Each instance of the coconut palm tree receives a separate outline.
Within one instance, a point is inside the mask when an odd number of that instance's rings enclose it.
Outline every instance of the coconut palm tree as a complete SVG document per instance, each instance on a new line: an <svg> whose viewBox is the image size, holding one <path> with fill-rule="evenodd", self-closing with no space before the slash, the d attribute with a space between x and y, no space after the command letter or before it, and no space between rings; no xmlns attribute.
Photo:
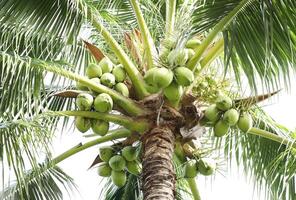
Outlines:
<svg viewBox="0 0 296 200"><path fill-rule="evenodd" d="M158 1L150 0L46 0L0 0L0 50L1 54L0 83L0 152L2 171L2 182L6 184L1 194L1 199L63 199L63 187L71 192L76 186L73 180L58 165L67 158L91 147L104 143L110 145L100 149L91 166L98 169L101 176L106 176L100 199L200 199L195 176L208 176L219 170L222 160L230 164L235 161L254 182L257 189L265 189L266 199L296 199L295 177L296 167L295 133L278 124L265 113L257 103L279 93L279 88L288 87L295 67L296 21L296 2L292 0L162 0ZM77 130L85 133L91 126L93 133L86 134L90 141L79 144L54 158L51 153L51 142L55 135L68 129L74 118ZM12 174L16 181L9 181Z"/></svg>

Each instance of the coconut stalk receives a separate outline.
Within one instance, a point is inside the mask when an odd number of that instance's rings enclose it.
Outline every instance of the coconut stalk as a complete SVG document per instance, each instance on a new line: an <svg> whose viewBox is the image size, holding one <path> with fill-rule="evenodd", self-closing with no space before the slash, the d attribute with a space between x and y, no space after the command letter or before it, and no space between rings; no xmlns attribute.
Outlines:
<svg viewBox="0 0 296 200"><path fill-rule="evenodd" d="M121 125L128 129L132 131L136 131L141 133L147 130L149 126L149 124L147 121L143 120L135 120L132 118L125 116L121 115L109 114L96 112L86 111L57 111L53 113L55 114L65 116L73 116L77 117L78 116L88 118L101 120L115 123L116 124Z"/></svg>
<svg viewBox="0 0 296 200"><path fill-rule="evenodd" d="M176 177L172 160L173 158L174 151L175 135L169 127L165 126L159 126L153 128L150 132L146 133L143 137L143 152L142 163L143 167L142 182L142 186L143 190L144 200L160 199L173 200L175 199L175 189Z"/></svg>
<svg viewBox="0 0 296 200"><path fill-rule="evenodd" d="M156 50L153 39L152 38L149 30L145 21L139 5L137 0L130 0L130 2L133 8L141 33L145 50L147 63L147 69L154 67L154 60L153 55L156 55Z"/></svg>
<svg viewBox="0 0 296 200"><path fill-rule="evenodd" d="M87 5L88 4L84 5L81 2L79 5L80 10L84 13L85 16L90 22L97 31L102 35L105 40L105 41L110 47L119 60L119 61L123 66L132 82L136 92L138 99L142 99L149 94L145 87L145 83L141 74L137 68L129 57L120 45L106 28L97 20L96 21L96 16L99 16L99 13L94 10Z"/></svg>
<svg viewBox="0 0 296 200"><path fill-rule="evenodd" d="M176 5L177 1L175 0L166 0L166 25L165 30L166 28L165 37L168 38L172 35L172 34L174 30L175 19L176 11Z"/></svg>
<svg viewBox="0 0 296 200"><path fill-rule="evenodd" d="M196 49L195 52L196 52L194 56L189 60L188 64L188 68L192 69L190 70L195 70L196 66L206 51L207 49L214 40L218 34L219 33L224 29L224 27L228 25L239 12L249 3L254 0L244 0L240 2L238 6L237 6L217 24L214 27L207 36L202 42Z"/></svg>
<svg viewBox="0 0 296 200"><path fill-rule="evenodd" d="M189 185L190 189L192 193L193 199L196 200L201 200L201 198L196 182L195 178L188 178L186 179Z"/></svg>

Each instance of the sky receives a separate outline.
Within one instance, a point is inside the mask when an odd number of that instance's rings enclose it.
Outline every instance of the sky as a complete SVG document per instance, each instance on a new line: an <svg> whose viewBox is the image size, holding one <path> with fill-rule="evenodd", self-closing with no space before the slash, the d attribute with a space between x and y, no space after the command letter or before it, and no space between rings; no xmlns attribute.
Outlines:
<svg viewBox="0 0 296 200"><path fill-rule="evenodd" d="M253 182L247 181L243 173L236 167L232 168L232 173L227 170L226 166L222 167L223 174L216 174L215 177L206 178L202 177L198 177L198 185L203 200L215 200L219 199L224 200L224 199L231 200L261 200L261 195L253 192ZM80 192L70 197L65 196L65 200L97 200L100 192L102 188L99 184L101 179L97 174L96 169L87 170L98 153L99 146L96 146L73 156L59 164L68 174L74 178L75 182L78 186ZM274 97L262 104L264 109L278 122L294 130L296 127L296 119L293 114L296 113L296 108L295 104L296 100L296 90L292 91L288 93L283 90L278 97ZM57 155L79 143L83 138L81 133L75 131L60 135L55 139L53 145L54 153Z"/></svg>

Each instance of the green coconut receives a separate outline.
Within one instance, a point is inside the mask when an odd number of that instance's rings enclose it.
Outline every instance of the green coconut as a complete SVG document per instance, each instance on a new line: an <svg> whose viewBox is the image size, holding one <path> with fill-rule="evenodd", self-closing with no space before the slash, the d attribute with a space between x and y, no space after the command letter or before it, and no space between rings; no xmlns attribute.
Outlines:
<svg viewBox="0 0 296 200"><path fill-rule="evenodd" d="M175 38L171 37L169 37L167 38L162 41L162 45L166 48L170 50L175 47L177 42Z"/></svg>
<svg viewBox="0 0 296 200"><path fill-rule="evenodd" d="M187 48L194 49L200 45L201 43L202 42L198 39L193 39L195 38L188 40L185 46Z"/></svg>
<svg viewBox="0 0 296 200"><path fill-rule="evenodd" d="M80 93L76 98L76 104L79 109L80 110L84 111L88 111L91 110L92 105L94 100L92 95L88 93Z"/></svg>
<svg viewBox="0 0 296 200"><path fill-rule="evenodd" d="M117 83L115 86L115 90L124 96L128 97L129 95L129 90L127 86L123 83Z"/></svg>
<svg viewBox="0 0 296 200"><path fill-rule="evenodd" d="M197 164L197 168L200 173L201 174L205 176L208 176L213 174L216 169L216 165L217 165L215 161L212 159L208 158L204 158L200 160L199 161Z"/></svg>
<svg viewBox="0 0 296 200"><path fill-rule="evenodd" d="M111 175L111 179L114 185L116 185L118 187L123 187L126 183L127 178L125 172L123 171L116 171L112 170Z"/></svg>
<svg viewBox="0 0 296 200"><path fill-rule="evenodd" d="M119 82L123 82L126 78L126 73L122 65L121 64L116 66L115 66L113 70L112 69L112 73L114 76L116 81Z"/></svg>
<svg viewBox="0 0 296 200"><path fill-rule="evenodd" d="M140 174L142 170L141 163L137 162L139 161L133 160L135 161L128 161L126 165L127 171L132 174L137 175L139 175Z"/></svg>
<svg viewBox="0 0 296 200"><path fill-rule="evenodd" d="M187 51L188 56L188 60L189 60L194 57L195 53L196 52L192 49L186 49Z"/></svg>
<svg viewBox="0 0 296 200"><path fill-rule="evenodd" d="M230 126L232 126L236 124L238 122L239 118L239 113L235 108L234 110L233 108L228 110L224 113L223 117L223 121Z"/></svg>
<svg viewBox="0 0 296 200"><path fill-rule="evenodd" d="M100 80L102 84L110 88L112 88L115 84L116 83L115 80L115 76L111 73L104 73L101 77L101 78Z"/></svg>
<svg viewBox="0 0 296 200"><path fill-rule="evenodd" d="M126 168L126 163L125 159L121 156L120 155L116 155L112 157L111 157L109 161L109 165L113 170L118 171L124 170L125 166Z"/></svg>
<svg viewBox="0 0 296 200"><path fill-rule="evenodd" d="M192 159L193 160L189 160L186 164L185 162L184 177L187 178L192 178L196 177L196 176L198 172L196 166L196 161Z"/></svg>
<svg viewBox="0 0 296 200"><path fill-rule="evenodd" d="M199 120L199 124L200 126L211 127L213 126L213 122L211 122L208 118L204 116L205 117L203 117Z"/></svg>
<svg viewBox="0 0 296 200"><path fill-rule="evenodd" d="M91 127L94 133L99 135L102 136L106 135L108 133L109 127L109 122L104 121L100 120L92 120L92 125Z"/></svg>
<svg viewBox="0 0 296 200"><path fill-rule="evenodd" d="M171 102L178 102L181 98L183 94L183 87L174 82L172 82L169 86L164 89L164 94L167 99Z"/></svg>
<svg viewBox="0 0 296 200"><path fill-rule="evenodd" d="M99 150L99 156L101 160L105 162L109 162L110 158L113 156L114 152L113 148L109 146L105 146L107 147L101 147Z"/></svg>
<svg viewBox="0 0 296 200"><path fill-rule="evenodd" d="M90 78L101 77L102 73L102 70L100 66L94 63L91 63L86 69L86 74L88 78Z"/></svg>
<svg viewBox="0 0 296 200"><path fill-rule="evenodd" d="M155 86L149 85L147 85L145 86L148 92L152 94L157 93L162 89Z"/></svg>
<svg viewBox="0 0 296 200"><path fill-rule="evenodd" d="M217 137L221 137L227 134L227 133L229 129L229 125L224 122L223 120L219 120L214 126L214 135Z"/></svg>
<svg viewBox="0 0 296 200"><path fill-rule="evenodd" d="M220 116L221 116L219 110L217 108L216 104L213 104L209 106L205 111L205 117L212 122L217 122L215 121L219 120Z"/></svg>
<svg viewBox="0 0 296 200"><path fill-rule="evenodd" d="M111 176L112 169L111 168L108 164L109 163L103 163L99 165L98 170L98 174L103 177L107 177Z"/></svg>
<svg viewBox="0 0 296 200"><path fill-rule="evenodd" d="M91 78L90 80L97 85L101 84L100 79L96 77L97 78ZM95 91L90 88L88 88L89 90L95 93L97 93Z"/></svg>
<svg viewBox="0 0 296 200"><path fill-rule="evenodd" d="M135 147L129 146L127 146L123 148L122 151L122 156L128 161L133 161L137 159L137 149Z"/></svg>
<svg viewBox="0 0 296 200"><path fill-rule="evenodd" d="M109 58L105 57L100 61L99 66L100 66L102 70L102 74L107 73L111 73L113 68L113 64L111 60Z"/></svg>
<svg viewBox="0 0 296 200"><path fill-rule="evenodd" d="M175 49L173 50L169 53L167 58L168 62L170 65L171 66L184 66L186 63L188 59L188 51L185 49Z"/></svg>
<svg viewBox="0 0 296 200"><path fill-rule="evenodd" d="M173 72L166 68L162 67L160 68L156 68L155 73L154 71L153 81L153 85L159 88L164 88L168 86L169 86L173 79Z"/></svg>
<svg viewBox="0 0 296 200"><path fill-rule="evenodd" d="M105 93L102 93L100 94L95 98L94 103L94 107L96 111L104 113L107 112L111 111L113 107L113 101L111 97L109 97L111 96Z"/></svg>
<svg viewBox="0 0 296 200"><path fill-rule="evenodd" d="M91 125L91 121L88 119L83 117L77 116L75 119L75 125L78 130L83 133L87 132L90 129Z"/></svg>
<svg viewBox="0 0 296 200"><path fill-rule="evenodd" d="M221 94L217 96L216 102L217 108L222 111L224 111L229 110L232 106L232 99L229 97L225 95Z"/></svg>
<svg viewBox="0 0 296 200"><path fill-rule="evenodd" d="M251 115L247 113L243 113L239 118L237 125L240 130L247 133L251 129L253 125L253 121Z"/></svg>
<svg viewBox="0 0 296 200"><path fill-rule="evenodd" d="M193 72L189 69L185 67L178 67L174 70L175 78L176 80L179 85L185 86L189 86L194 80L194 76Z"/></svg>
<svg viewBox="0 0 296 200"><path fill-rule="evenodd" d="M170 50L166 48L163 48L160 53L159 58L161 61L166 62L168 58L168 56L170 52Z"/></svg>

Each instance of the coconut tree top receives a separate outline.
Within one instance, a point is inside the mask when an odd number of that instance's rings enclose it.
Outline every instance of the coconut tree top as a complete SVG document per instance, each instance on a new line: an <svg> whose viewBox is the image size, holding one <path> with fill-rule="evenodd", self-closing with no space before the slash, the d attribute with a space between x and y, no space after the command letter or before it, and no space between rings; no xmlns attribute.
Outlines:
<svg viewBox="0 0 296 200"><path fill-rule="evenodd" d="M2 199L63 199L61 186L65 186L70 192L75 186L74 180L58 167L59 163L73 155L103 143L113 141L112 145L101 147L91 166L106 181L102 184L101 199L201 199L195 179L199 176L210 176L222 169L221 160L231 163L233 159L254 182L256 188L266 190L266 199L296 199L295 189L296 155L295 134L277 123L257 105L274 95L280 95L280 89L289 87L295 68L296 26L296 2L292 0L274 1L260 0L158 0L103 0L99 1L81 0L42 1L38 0L5 0L0 2L1 9L0 14L0 155L3 171L3 180L6 186L0 195ZM90 139L53 158L51 152L51 141L60 130L65 131L74 120L75 128ZM16 177L15 182L6 181L11 173Z"/></svg>

